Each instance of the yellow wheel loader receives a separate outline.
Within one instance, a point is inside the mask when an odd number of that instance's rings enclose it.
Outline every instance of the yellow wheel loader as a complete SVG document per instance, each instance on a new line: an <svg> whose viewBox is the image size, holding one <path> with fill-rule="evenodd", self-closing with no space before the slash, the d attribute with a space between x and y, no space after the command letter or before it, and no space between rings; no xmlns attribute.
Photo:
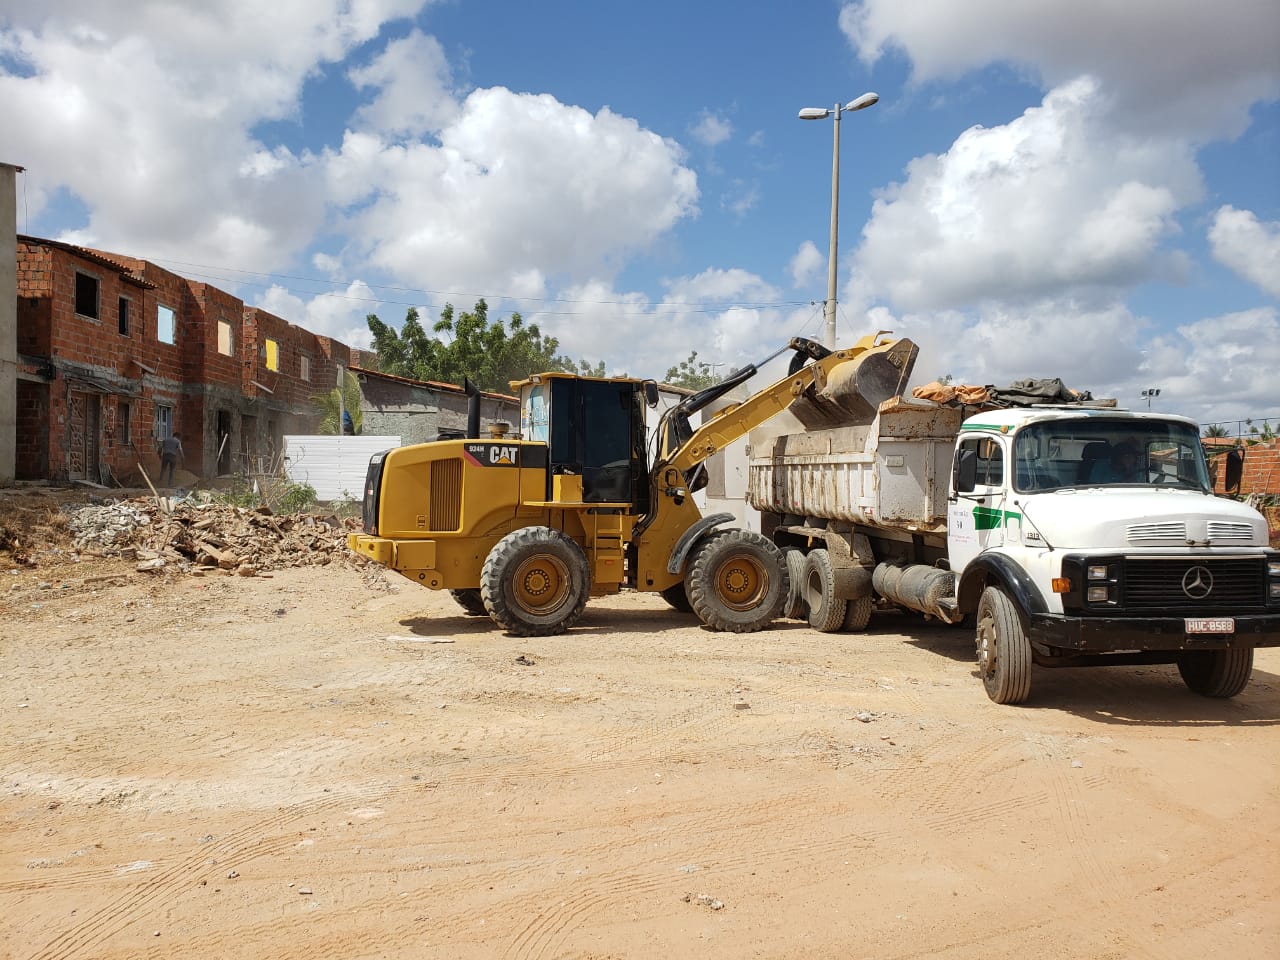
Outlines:
<svg viewBox="0 0 1280 960"><path fill-rule="evenodd" d="M520 399L520 438L479 438L478 396L473 396L467 437L399 447L371 457L363 498L363 533L349 535L349 547L424 587L449 590L467 614L487 615L512 635L537 636L559 633L577 622L589 597L608 595L625 588L661 594L675 608L692 612L713 629L741 632L761 630L776 616L789 592L789 575L783 556L770 540L748 530L724 528L732 514L702 515L691 494L706 484L705 460L780 412L803 405L803 423L846 419L851 412L870 421L878 404L901 390L917 349L909 340L878 341L879 333L835 353L798 337L770 357L794 349L789 375L740 403L728 405L695 429L689 418L755 375L758 366L750 364L721 383L685 398L661 416L651 456L644 408L659 403L656 381L546 373L512 384Z"/></svg>

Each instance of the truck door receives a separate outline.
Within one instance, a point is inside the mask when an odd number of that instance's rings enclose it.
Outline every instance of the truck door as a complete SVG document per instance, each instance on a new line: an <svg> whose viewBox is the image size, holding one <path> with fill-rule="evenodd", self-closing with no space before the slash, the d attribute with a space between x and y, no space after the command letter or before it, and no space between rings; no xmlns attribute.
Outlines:
<svg viewBox="0 0 1280 960"><path fill-rule="evenodd" d="M948 506L948 553L951 569L959 574L979 553L1004 543L1005 483L1005 451L999 438L986 436L965 437L958 445L953 464L951 493Z"/></svg>

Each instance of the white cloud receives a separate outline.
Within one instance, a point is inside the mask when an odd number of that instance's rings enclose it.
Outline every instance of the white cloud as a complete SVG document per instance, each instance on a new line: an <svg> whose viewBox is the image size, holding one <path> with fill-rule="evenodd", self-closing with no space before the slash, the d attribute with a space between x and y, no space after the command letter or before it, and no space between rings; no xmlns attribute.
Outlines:
<svg viewBox="0 0 1280 960"><path fill-rule="evenodd" d="M714 147L728 140L732 134L732 126L729 121L720 116L705 110L698 122L690 128L690 134L697 141L707 147Z"/></svg>
<svg viewBox="0 0 1280 960"><path fill-rule="evenodd" d="M379 92L374 100L360 107L356 115L357 121L376 131L392 134L420 135L437 130L457 115L458 105L451 91L451 71L439 41L416 30L404 38L390 42L381 54L366 66L350 70L348 75L357 89L375 88Z"/></svg>
<svg viewBox="0 0 1280 960"><path fill-rule="evenodd" d="M1143 386L1160 386L1163 403L1190 405L1192 415L1202 423L1243 416L1273 416L1279 408L1274 384L1275 371L1280 368L1280 316L1274 308L1266 307L1217 316L1179 327L1176 332L1153 338L1147 349Z"/></svg>
<svg viewBox="0 0 1280 960"><path fill-rule="evenodd" d="M625 257L647 247L679 221L696 212L697 182L677 145L604 108L594 115L545 95L517 94L503 88L490 88L468 95L457 118L439 132L439 146L420 143L394 144L368 134L348 134L340 151L325 155L331 195L358 206L348 221L357 247L371 265L415 286L459 291L530 295L529 280L534 274L572 278L614 272Z"/></svg>
<svg viewBox="0 0 1280 960"><path fill-rule="evenodd" d="M982 0L957 3L952 0L861 0L843 6L839 23L863 62L873 63L888 50L900 50L910 59L916 80L950 77L997 61L1020 65L1038 76L1047 87L1058 86L1083 73L1093 74L1117 99L1119 113L1131 129L1179 131L1194 137L1232 136L1245 128L1251 103L1276 97L1280 90L1275 38L1280 37L1280 5L1273 0L1233 0L1226 8L1194 0Z"/></svg>
<svg viewBox="0 0 1280 960"><path fill-rule="evenodd" d="M806 287L815 283L820 277L822 268L827 264L827 257L823 255L812 241L805 240L801 245L788 264L788 271L791 275L794 288Z"/></svg>
<svg viewBox="0 0 1280 960"><path fill-rule="evenodd" d="M321 294L306 301L279 285L271 285L253 305L310 332L335 339L351 347L369 349L372 345L372 337L365 318L371 313L378 314L384 321L399 325L406 311L402 305L381 303L372 288L364 282L358 280L350 283L343 291Z"/></svg>
<svg viewBox="0 0 1280 960"><path fill-rule="evenodd" d="M1218 209L1209 232L1209 238L1214 258L1273 297L1280 298L1280 222L1260 223L1254 213L1227 205Z"/></svg>
<svg viewBox="0 0 1280 960"><path fill-rule="evenodd" d="M1182 261L1162 254L1160 242L1176 231L1175 212L1201 194L1200 176L1186 145L1173 139L1135 138L1110 131L1096 120L1104 105L1096 83L1083 77L1049 93L1043 103L1003 127L967 129L944 155L925 155L910 162L905 182L891 186L877 199L854 259L864 296L881 296L899 309L954 308L982 301L1030 299L1129 287L1153 276L1178 273Z"/></svg>
<svg viewBox="0 0 1280 960"><path fill-rule="evenodd" d="M374 38L386 22L421 10L425 0L293 0L276 3L213 0L197 5L171 0L153 0L142 17L122 17L115 7L90 0L12 6L6 17L3 44L12 71L0 68L0 129L23 131L21 155L8 158L27 167L28 200L35 213L61 187L85 204L89 222L66 238L157 259L180 252L184 259L213 264L248 264L267 270L284 265L320 229L326 214L321 182L309 157L262 145L251 133L258 124L295 117L303 83L320 65L339 60L359 45Z"/></svg>

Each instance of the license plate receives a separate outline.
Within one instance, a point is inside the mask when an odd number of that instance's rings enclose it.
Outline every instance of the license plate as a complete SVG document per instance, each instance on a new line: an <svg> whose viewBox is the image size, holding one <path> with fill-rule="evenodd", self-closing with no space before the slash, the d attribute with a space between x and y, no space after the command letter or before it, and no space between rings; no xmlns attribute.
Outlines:
<svg viewBox="0 0 1280 960"><path fill-rule="evenodd" d="M1198 634L1234 634L1234 618L1185 618L1185 631L1187 635Z"/></svg>

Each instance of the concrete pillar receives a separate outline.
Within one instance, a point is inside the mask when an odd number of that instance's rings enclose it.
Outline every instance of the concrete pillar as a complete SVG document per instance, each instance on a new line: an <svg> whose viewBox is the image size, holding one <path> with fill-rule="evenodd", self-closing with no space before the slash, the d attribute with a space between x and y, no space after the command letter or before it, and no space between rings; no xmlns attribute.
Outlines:
<svg viewBox="0 0 1280 960"><path fill-rule="evenodd" d="M16 461L17 375L17 282L16 259L16 174L22 171L22 167L0 162L0 486L14 482Z"/></svg>

